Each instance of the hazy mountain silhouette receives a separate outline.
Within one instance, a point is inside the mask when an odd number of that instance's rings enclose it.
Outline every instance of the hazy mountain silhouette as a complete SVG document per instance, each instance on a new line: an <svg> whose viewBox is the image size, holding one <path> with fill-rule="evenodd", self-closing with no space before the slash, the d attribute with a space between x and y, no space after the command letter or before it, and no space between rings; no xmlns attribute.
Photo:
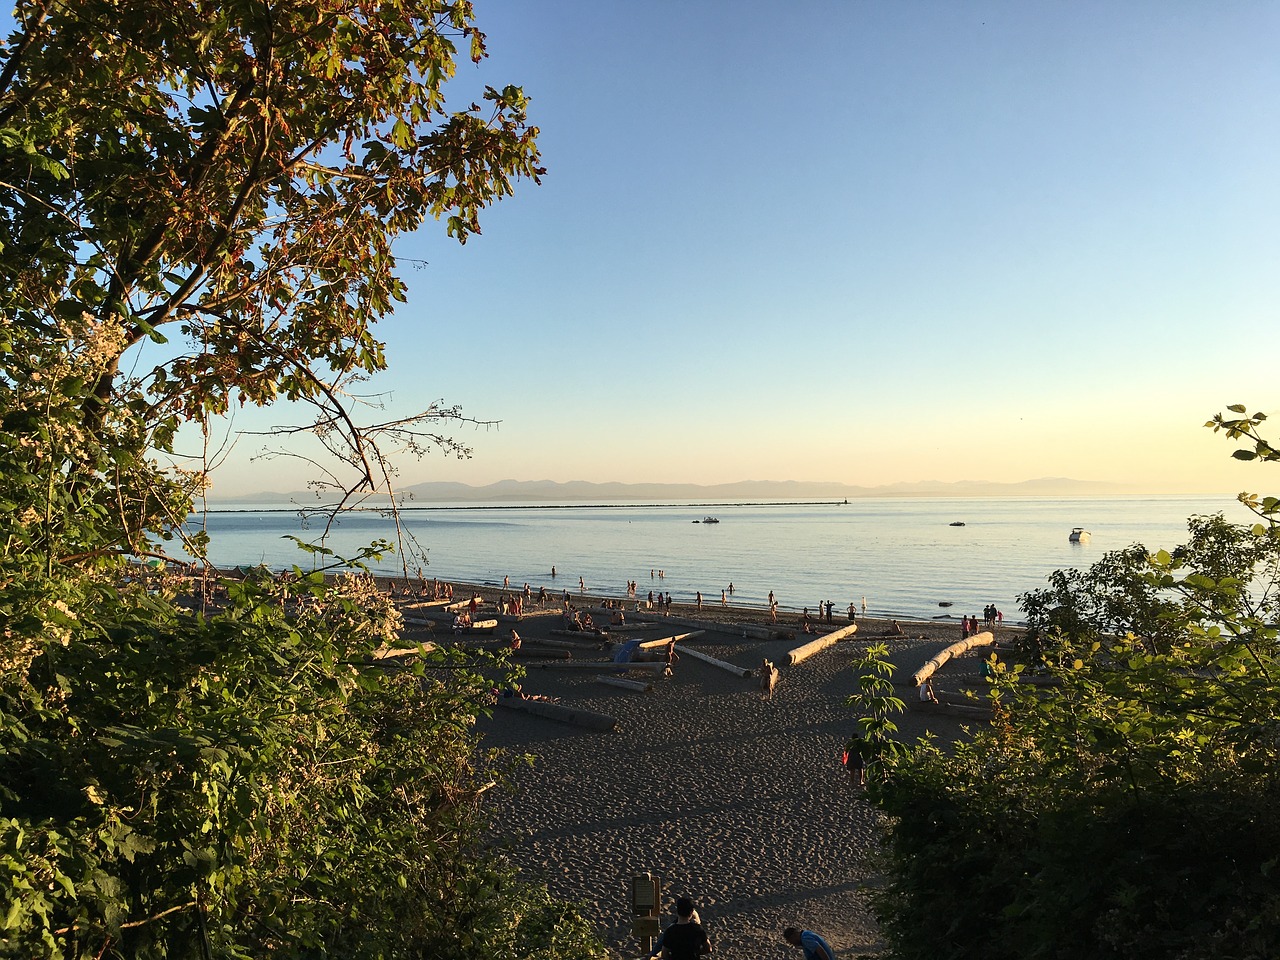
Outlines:
<svg viewBox="0 0 1280 960"><path fill-rule="evenodd" d="M406 487L401 492L409 503L563 503L568 502L623 503L630 502L655 503L692 500L714 502L836 500L876 497L979 497L1004 496L1053 497L1103 496L1139 492L1132 487L1114 483L1057 478L1042 478L1012 483L981 481L923 481L898 483L869 487L833 482L795 481L746 481L708 485L671 483L636 483L538 480L534 481L504 480L480 486L444 481L430 481ZM317 499L311 492L278 493L265 492L236 498L219 498L220 502L307 503Z"/></svg>

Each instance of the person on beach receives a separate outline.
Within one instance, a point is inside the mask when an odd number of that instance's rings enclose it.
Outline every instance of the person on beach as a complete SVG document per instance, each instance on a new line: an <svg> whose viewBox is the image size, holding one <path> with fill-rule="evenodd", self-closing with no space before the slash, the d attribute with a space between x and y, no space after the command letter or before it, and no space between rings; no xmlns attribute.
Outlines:
<svg viewBox="0 0 1280 960"><path fill-rule="evenodd" d="M866 766L871 754L871 743L862 736L855 736L846 743L842 759L853 785L858 788L865 788L866 778Z"/></svg>
<svg viewBox="0 0 1280 960"><path fill-rule="evenodd" d="M861 599L861 611L864 617L866 616L867 608L867 600L864 595Z"/></svg>
<svg viewBox="0 0 1280 960"><path fill-rule="evenodd" d="M931 677L926 679L923 683L919 685L919 699L921 703L926 703L939 704L938 699L933 689L932 681Z"/></svg>
<svg viewBox="0 0 1280 960"><path fill-rule="evenodd" d="M726 591L722 589L721 594L721 602L722 606L727 606L727 600Z"/></svg>
<svg viewBox="0 0 1280 960"><path fill-rule="evenodd" d="M687 895L677 899L676 904L677 922L666 929L662 935L662 951L672 960L695 960L699 957L713 952L713 944L701 924L693 901Z"/></svg>
<svg viewBox="0 0 1280 960"><path fill-rule="evenodd" d="M696 591L696 606L698 611L702 610L703 601L702 599L702 595L700 591Z"/></svg>
<svg viewBox="0 0 1280 960"><path fill-rule="evenodd" d="M679 922L679 916L677 912L675 921L659 934L646 960L653 960L659 956L663 951L666 937L666 932L673 927ZM692 923L700 924L700 916L695 907L691 916Z"/></svg>
<svg viewBox="0 0 1280 960"><path fill-rule="evenodd" d="M905 634L903 629L895 618L891 623L889 630L890 634L896 636L904 636Z"/></svg>
<svg viewBox="0 0 1280 960"><path fill-rule="evenodd" d="M788 927L783 932L783 937L785 941L793 946L801 947L804 953L805 960L837 960L837 954L822 936L811 930L803 930L793 927Z"/></svg>
<svg viewBox="0 0 1280 960"><path fill-rule="evenodd" d="M512 651L516 651L520 650L522 642L518 633L514 628L510 632L510 648Z"/></svg>
<svg viewBox="0 0 1280 960"><path fill-rule="evenodd" d="M856 604L852 600L848 607L847 613L849 622L856 622Z"/></svg>
<svg viewBox="0 0 1280 960"><path fill-rule="evenodd" d="M758 673L760 680L762 699L771 699L777 686L780 674L776 665L766 657L762 659L762 663Z"/></svg>

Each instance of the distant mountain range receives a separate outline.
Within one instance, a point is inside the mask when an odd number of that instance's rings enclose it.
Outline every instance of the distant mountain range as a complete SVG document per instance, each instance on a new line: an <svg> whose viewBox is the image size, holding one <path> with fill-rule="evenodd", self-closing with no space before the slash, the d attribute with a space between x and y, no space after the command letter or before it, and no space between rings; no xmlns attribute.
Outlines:
<svg viewBox="0 0 1280 960"><path fill-rule="evenodd" d="M867 487L831 482L793 481L746 481L709 485L669 483L638 483L536 480L532 481L504 480L480 486L456 482L425 482L406 487L400 492L413 502L426 503L662 503L680 501L712 502L841 500L874 497L1067 497L1116 495L1138 492L1135 488L1120 484L1064 478L1044 478L1011 483L979 481L940 482L923 481ZM267 492L231 498L213 498L219 503L304 503L316 501L312 492L288 493Z"/></svg>

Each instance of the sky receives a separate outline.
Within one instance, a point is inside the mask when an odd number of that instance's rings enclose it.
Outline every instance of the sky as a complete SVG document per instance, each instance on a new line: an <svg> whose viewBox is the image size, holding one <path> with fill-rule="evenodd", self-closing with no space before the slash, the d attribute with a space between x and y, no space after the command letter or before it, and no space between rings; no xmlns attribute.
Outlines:
<svg viewBox="0 0 1280 960"><path fill-rule="evenodd" d="M397 242L410 297L376 328L386 343L390 369L368 386L398 415L442 399L493 425L452 431L474 454L466 461L435 455L402 461L399 483L517 479L711 483L766 479L824 480L871 486L902 481L1010 481L1053 476L1131 484L1136 492L1274 492L1258 466L1231 460L1233 445L1202 425L1230 402L1269 412L1278 409L1271 342L1280 308L1280 11L1274 2L848 2L475 0L477 21L489 38L489 60L461 66L450 100L464 107L484 84L524 86L548 174L482 215L483 234L460 246L436 222ZM244 435L214 477L213 496L300 489L305 472L296 462L253 459L263 440ZM261 415L240 413L231 430L259 427Z"/></svg>

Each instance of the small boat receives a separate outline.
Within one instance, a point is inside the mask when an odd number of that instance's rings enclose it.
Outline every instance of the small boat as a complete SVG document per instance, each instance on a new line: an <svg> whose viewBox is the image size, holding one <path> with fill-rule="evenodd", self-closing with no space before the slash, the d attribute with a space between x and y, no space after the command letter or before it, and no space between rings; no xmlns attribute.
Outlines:
<svg viewBox="0 0 1280 960"><path fill-rule="evenodd" d="M964 521L953 521L948 525L954 527L962 527L966 525Z"/></svg>
<svg viewBox="0 0 1280 960"><path fill-rule="evenodd" d="M937 606L944 608L953 606L953 602L947 601L939 601Z"/></svg>
<svg viewBox="0 0 1280 960"><path fill-rule="evenodd" d="M721 522L717 518L709 516L704 518L701 522L705 524L713 524Z"/></svg>
<svg viewBox="0 0 1280 960"><path fill-rule="evenodd" d="M1069 536L1069 542L1076 543L1085 543L1089 542L1091 535L1089 531L1081 527L1074 527Z"/></svg>

